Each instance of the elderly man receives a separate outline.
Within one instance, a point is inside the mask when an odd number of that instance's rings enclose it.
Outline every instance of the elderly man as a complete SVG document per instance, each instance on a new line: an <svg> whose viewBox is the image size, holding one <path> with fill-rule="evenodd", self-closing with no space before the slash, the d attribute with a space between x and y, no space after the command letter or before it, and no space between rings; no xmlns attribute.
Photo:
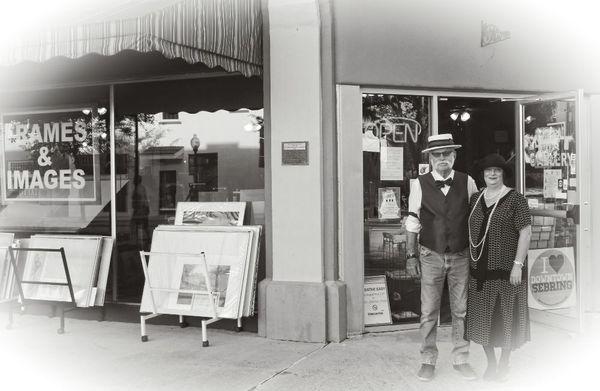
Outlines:
<svg viewBox="0 0 600 391"><path fill-rule="evenodd" d="M452 320L453 366L464 379L472 380L476 378L476 374L468 363L469 342L464 339L464 322L466 313L469 272L468 239L467 222L469 211L469 198L477 189L474 180L466 174L453 170L456 152L461 145L454 144L451 134L441 134L429 137L428 146L422 153L429 153L429 160L433 170L429 173L419 176L411 185L409 200L409 215L406 221L407 239L407 272L412 276L421 278L421 309L420 328L422 343L420 351L422 364L417 375L420 380L427 381L433 379L438 350L436 345L437 325L444 282L447 277L448 282ZM417 237L419 237L420 251L417 247Z"/></svg>

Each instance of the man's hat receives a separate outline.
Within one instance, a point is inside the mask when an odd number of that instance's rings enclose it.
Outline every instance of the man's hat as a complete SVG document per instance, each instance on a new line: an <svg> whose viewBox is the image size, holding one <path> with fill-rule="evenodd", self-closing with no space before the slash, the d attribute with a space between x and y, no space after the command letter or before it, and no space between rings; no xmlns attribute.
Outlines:
<svg viewBox="0 0 600 391"><path fill-rule="evenodd" d="M422 153L427 153L439 149L446 149L450 148L453 149L457 149L462 147L462 145L454 144L453 138L451 134L445 133L446 134L441 134L430 136L428 139L428 145L426 149L422 150Z"/></svg>

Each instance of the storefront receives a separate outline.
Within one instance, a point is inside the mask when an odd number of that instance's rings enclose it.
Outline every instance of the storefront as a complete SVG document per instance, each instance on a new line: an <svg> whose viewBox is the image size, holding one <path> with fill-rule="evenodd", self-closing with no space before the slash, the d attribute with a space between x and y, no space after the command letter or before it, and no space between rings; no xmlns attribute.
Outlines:
<svg viewBox="0 0 600 391"><path fill-rule="evenodd" d="M483 183L476 170L477 160L492 152L500 153L513 165L515 174L506 183L526 195L532 212L533 234L529 256L530 309L532 319L572 330L581 330L592 325L585 321L598 311L594 283L599 277L592 254L592 189L599 187L591 173L593 127L598 127L597 107L598 77L590 70L582 75L580 61L598 61L597 57L589 58L564 43L585 40L586 32L567 29L548 29L530 20L525 24L513 16L534 11L522 5L502 18L493 3L479 8L468 2L457 4L402 4L382 1L356 12L357 2L334 1L332 6L336 22L336 77L338 96L338 149L340 188L340 264L348 295L348 333L418 327L420 311L420 282L405 273L406 239L403 223L407 214L410 181L429 170L427 158L421 152L429 135L450 132L461 147L454 167L473 176L481 187ZM574 55L559 68L539 63L549 49ZM447 297L442 297L441 323L450 321ZM366 290L379 284L387 290L378 300ZM457 11L455 6L467 10L459 20L445 17ZM573 90L583 86L581 91L545 94L541 91ZM352 198L351 194L363 194L362 199ZM371 301L378 309L369 308Z"/></svg>
<svg viewBox="0 0 600 391"><path fill-rule="evenodd" d="M264 255L260 262L265 278L258 286L258 332L269 338L317 342L338 340L368 331L416 327L419 313L419 281L407 277L404 271L405 249L403 227L410 181L429 168L421 152L429 135L450 132L463 145L455 168L474 174L474 163L489 152L499 152L513 164L515 175L508 183L527 195L535 216L531 258L532 318L574 330L588 327L587 319L600 311L600 266L591 256L600 250L592 238L600 223L600 208L591 207L600 184L591 174L600 157L592 148L599 143L600 87L598 50L593 50L596 26L583 11L562 13L553 7L496 4L344 0L202 1L183 0L169 2L169 13L131 8L132 20L98 21L108 32L137 25L152 28L155 16L166 23L153 34L92 41L71 47L44 41L9 54L2 75L2 116L15 124L2 170L34 171L44 145L18 140L24 121L55 133L52 123L71 123L67 148L54 148L38 174L45 189L14 189L3 179L0 230L18 232L22 238L36 232L109 235L117 240L112 269L112 300L137 303L142 281L135 252L147 248L153 227L172 221L174 204L186 200L244 200L256 202L257 223L265 225ZM370 320L365 310L365 281L388 292L378 298L387 308L384 319ZM208 31L195 49L186 44L187 35L168 28L174 26L213 26L193 31ZM84 185L74 177L65 189L54 187L50 172L81 169ZM94 29L84 28L70 33L88 38ZM196 18L172 23L167 16ZM575 22L585 29L562 28ZM40 132L41 143L53 141Z"/></svg>
<svg viewBox="0 0 600 391"><path fill-rule="evenodd" d="M150 7L146 2L96 5L95 9L64 10L64 23L44 30L40 35L26 36L2 53L2 74L0 84L0 114L2 119L0 231L14 233L16 239L26 239L35 234L98 235L112 237L115 242L106 300L120 303L139 303L144 282L139 251L149 251L153 229L160 224L173 224L177 203L183 201L247 201L246 224L264 225L265 192L262 57L262 31L260 2L187 1L155 1ZM212 33L208 34L190 27L199 25ZM259 275L264 275L264 255L263 251Z"/></svg>

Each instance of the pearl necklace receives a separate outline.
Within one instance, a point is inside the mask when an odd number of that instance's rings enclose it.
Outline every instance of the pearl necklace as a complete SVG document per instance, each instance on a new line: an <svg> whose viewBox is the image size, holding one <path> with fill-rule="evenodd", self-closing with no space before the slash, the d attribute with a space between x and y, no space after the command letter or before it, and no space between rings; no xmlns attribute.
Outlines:
<svg viewBox="0 0 600 391"><path fill-rule="evenodd" d="M471 228L471 219L477 205L480 201L482 197L486 196L488 189L486 188L480 195L475 203L474 207L469 216L468 220L469 242L470 243L469 250L471 259L476 262L480 259L483 253L483 244L484 244L488 234L492 218L493 215L498 205L498 202L495 202L492 210L488 218L485 231L483 236L479 243L475 244L472 237ZM490 198L498 201L500 195L504 192L506 186L503 186L496 196ZM473 250L475 250L477 257L473 256ZM489 198L485 197L486 201Z"/></svg>

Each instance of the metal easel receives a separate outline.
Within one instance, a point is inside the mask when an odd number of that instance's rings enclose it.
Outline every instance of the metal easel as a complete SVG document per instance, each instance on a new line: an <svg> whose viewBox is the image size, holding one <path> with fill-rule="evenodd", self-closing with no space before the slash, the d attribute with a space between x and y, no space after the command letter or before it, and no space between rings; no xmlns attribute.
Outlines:
<svg viewBox="0 0 600 391"><path fill-rule="evenodd" d="M152 313L147 315L140 315L141 339L142 342L148 342L148 337L146 330L146 320L157 317L161 315L166 315L166 313L160 313L156 306L156 301L154 295L157 292L164 292L174 294L182 294L200 295L208 295L211 306L212 317L201 322L202 326L202 347L209 347L209 342L207 336L207 325L218 321L222 319L217 314L216 300L218 300L219 292L214 291L209 277L205 254L204 252L195 254L187 253L155 252L150 252L140 251L140 257L145 278L145 282L146 286L149 291L152 308ZM162 255L195 258L201 258L204 271L205 282L207 290L194 290L178 289L154 287L150 285L149 273L146 258L151 255ZM187 327L188 323L185 320L184 315L178 313L179 319L179 324L181 328ZM241 317L237 319L237 331L242 331Z"/></svg>
<svg viewBox="0 0 600 391"><path fill-rule="evenodd" d="M23 311L27 302L37 301L42 302L47 302L53 304L53 314L56 306L60 306L60 328L56 331L60 334L64 334L65 324L65 313L77 308L76 301L74 295L71 279L63 246L57 249L43 248L25 248L9 246L8 249L11 264L18 292L18 297L11 300L11 304L9 307L9 323L8 328L12 327L13 316L12 311L12 302L20 298L21 306L21 310ZM34 252L59 252L61 256L64 272L65 272L66 282L35 281L31 280L22 280L18 272L15 253L19 251ZM66 286L69 290L70 302L60 301L55 301L36 299L25 299L22 284L37 285ZM70 307L66 308L66 303L71 303Z"/></svg>

